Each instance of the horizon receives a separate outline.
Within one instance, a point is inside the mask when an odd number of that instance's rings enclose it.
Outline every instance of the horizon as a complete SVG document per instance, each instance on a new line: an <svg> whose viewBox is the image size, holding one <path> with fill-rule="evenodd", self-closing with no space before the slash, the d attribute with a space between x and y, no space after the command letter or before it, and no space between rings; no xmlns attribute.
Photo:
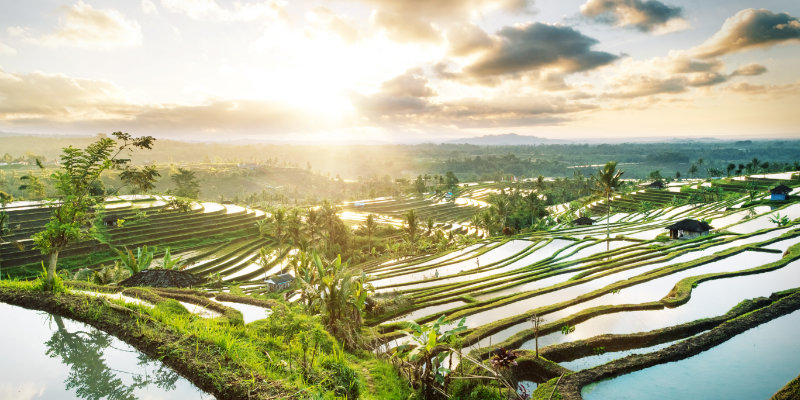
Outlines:
<svg viewBox="0 0 800 400"><path fill-rule="evenodd" d="M545 139L591 142L682 140L780 140L800 137L800 79L796 72L800 39L800 3L781 0L762 2L691 2L684 0L614 1L578 0L551 4L526 0L489 0L399 3L383 0L294 1L258 0L231 3L209 0L73 1L48 0L20 6L12 1L0 4L0 20L6 29L0 31L0 131L40 135L88 136L119 131L181 141L294 144L406 144L435 143L513 133Z"/></svg>

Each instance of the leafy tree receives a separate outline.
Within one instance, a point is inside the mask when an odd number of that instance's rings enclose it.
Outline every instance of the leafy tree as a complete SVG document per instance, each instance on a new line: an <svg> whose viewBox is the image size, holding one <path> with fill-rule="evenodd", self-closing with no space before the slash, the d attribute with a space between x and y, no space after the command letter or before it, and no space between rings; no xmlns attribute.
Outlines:
<svg viewBox="0 0 800 400"><path fill-rule="evenodd" d="M446 173L445 180L445 184L448 190L454 190L457 186L459 182L459 181L455 175L452 171L447 171Z"/></svg>
<svg viewBox="0 0 800 400"><path fill-rule="evenodd" d="M200 191L200 186L194 172L188 169L178 168L178 172L170 177L176 187L172 192L176 196L198 199Z"/></svg>
<svg viewBox="0 0 800 400"><path fill-rule="evenodd" d="M128 167L120 173L120 178L123 183L132 187L135 193L145 193L155 188L154 184L157 178L161 176L157 170L155 165L150 165L139 168L133 167ZM191 196L183 196L187 198Z"/></svg>
<svg viewBox="0 0 800 400"><path fill-rule="evenodd" d="M414 186L415 190L418 194L422 194L426 192L426 185L425 180L422 175L418 175L418 176L415 181Z"/></svg>
<svg viewBox="0 0 800 400"><path fill-rule="evenodd" d="M19 186L19 190L25 191L28 199L41 199L45 197L45 186L37 176L30 174L19 177L21 178L19 179L25 182Z"/></svg>
<svg viewBox="0 0 800 400"><path fill-rule="evenodd" d="M616 170L617 161L609 161L603 168L599 170L596 176L594 177L598 194L605 195L606 199L607 213L606 224L607 222L607 251L610 250L610 224L611 202L610 198L612 193L618 189L621 183L621 177L624 172Z"/></svg>
<svg viewBox="0 0 800 400"><path fill-rule="evenodd" d="M695 164L691 164L687 172L689 173L690 177L694 177L694 176L698 171L698 166Z"/></svg>
<svg viewBox="0 0 800 400"><path fill-rule="evenodd" d="M113 132L114 139L104 137L82 149L75 148L71 146L63 149L60 159L61 168L51 175L60 197L51 202L52 211L50 219L44 230L33 235L34 246L49 257L46 277L45 288L52 289L54 284L59 253L70 243L89 237L95 209L102 206L103 199L91 196L90 189L104 171L123 168L130 163L130 159L118 157L125 151L131 151L135 149L151 149L155 140L152 136L132 137L129 133Z"/></svg>
<svg viewBox="0 0 800 400"><path fill-rule="evenodd" d="M733 170L734 171L736 169L736 165L732 163L729 163L726 168L727 176L730 177Z"/></svg>

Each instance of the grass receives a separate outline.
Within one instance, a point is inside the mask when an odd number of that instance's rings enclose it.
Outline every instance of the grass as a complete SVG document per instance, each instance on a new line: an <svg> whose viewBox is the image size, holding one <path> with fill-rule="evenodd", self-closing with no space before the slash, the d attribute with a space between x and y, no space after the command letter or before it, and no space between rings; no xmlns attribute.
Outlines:
<svg viewBox="0 0 800 400"><path fill-rule="evenodd" d="M147 289L139 289L148 299L158 301L155 307L127 303L120 300L110 300L66 292L58 295L42 293L36 281L0 281L0 300L7 302L45 310L88 323L118 336L151 356L159 358L188 377L193 383L221 398L315 398L330 399L347 397L372 399L400 399L408 396L408 387L387 362L377 359L369 353L349 354L322 328L317 317L308 316L285 304L276 304L272 317L249 324L233 323L226 317L205 319L190 313L176 300L147 295ZM315 340L305 336L305 332L322 332ZM358 381L353 385L341 383Z"/></svg>

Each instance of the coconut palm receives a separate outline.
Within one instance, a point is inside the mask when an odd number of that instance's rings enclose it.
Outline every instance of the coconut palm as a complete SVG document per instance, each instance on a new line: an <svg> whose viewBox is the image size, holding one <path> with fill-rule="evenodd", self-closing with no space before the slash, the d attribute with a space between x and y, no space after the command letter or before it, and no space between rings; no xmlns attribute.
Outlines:
<svg viewBox="0 0 800 400"><path fill-rule="evenodd" d="M363 225L362 224L362 229L367 233L368 237L368 246L371 252L372 248L372 238L374 234L377 229L377 223L374 214L369 214L366 219Z"/></svg>
<svg viewBox="0 0 800 400"><path fill-rule="evenodd" d="M607 217L606 221L607 225L607 251L610 250L610 218L611 206L610 199L611 193L617 190L621 182L621 177L624 172L616 170L617 162L615 161L609 161L603 168L599 170L596 176L594 177L598 194L606 195Z"/></svg>
<svg viewBox="0 0 800 400"><path fill-rule="evenodd" d="M409 242L415 245L417 241L419 222L416 214L413 208L406 213L405 218L405 222L404 229L407 235Z"/></svg>

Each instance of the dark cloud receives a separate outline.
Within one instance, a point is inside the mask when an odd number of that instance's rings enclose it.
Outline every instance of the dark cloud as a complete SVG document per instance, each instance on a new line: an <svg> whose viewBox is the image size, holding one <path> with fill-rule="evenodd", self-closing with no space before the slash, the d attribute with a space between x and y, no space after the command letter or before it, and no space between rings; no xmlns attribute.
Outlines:
<svg viewBox="0 0 800 400"><path fill-rule="evenodd" d="M569 27L535 23L524 26L505 27L499 31L492 47L476 61L464 69L464 74L468 77L480 80L491 80L498 77L514 76L544 68L550 68L567 73L590 70L610 63L618 59L616 55L590 49L599 42Z"/></svg>
<svg viewBox="0 0 800 400"><path fill-rule="evenodd" d="M682 19L682 8L671 6L655 0L589 0L581 6L581 14L600 22L620 26L632 26L644 32L650 32L664 26L671 21Z"/></svg>
<svg viewBox="0 0 800 400"><path fill-rule="evenodd" d="M716 57L735 52L761 47L767 47L783 42L800 40L800 20L786 13L774 13L765 9L744 9L725 21L721 29L701 45L691 51L696 57L705 58Z"/></svg>
<svg viewBox="0 0 800 400"><path fill-rule="evenodd" d="M760 75L768 71L765 66L758 64L750 64L738 68L732 72L730 76L753 76Z"/></svg>

